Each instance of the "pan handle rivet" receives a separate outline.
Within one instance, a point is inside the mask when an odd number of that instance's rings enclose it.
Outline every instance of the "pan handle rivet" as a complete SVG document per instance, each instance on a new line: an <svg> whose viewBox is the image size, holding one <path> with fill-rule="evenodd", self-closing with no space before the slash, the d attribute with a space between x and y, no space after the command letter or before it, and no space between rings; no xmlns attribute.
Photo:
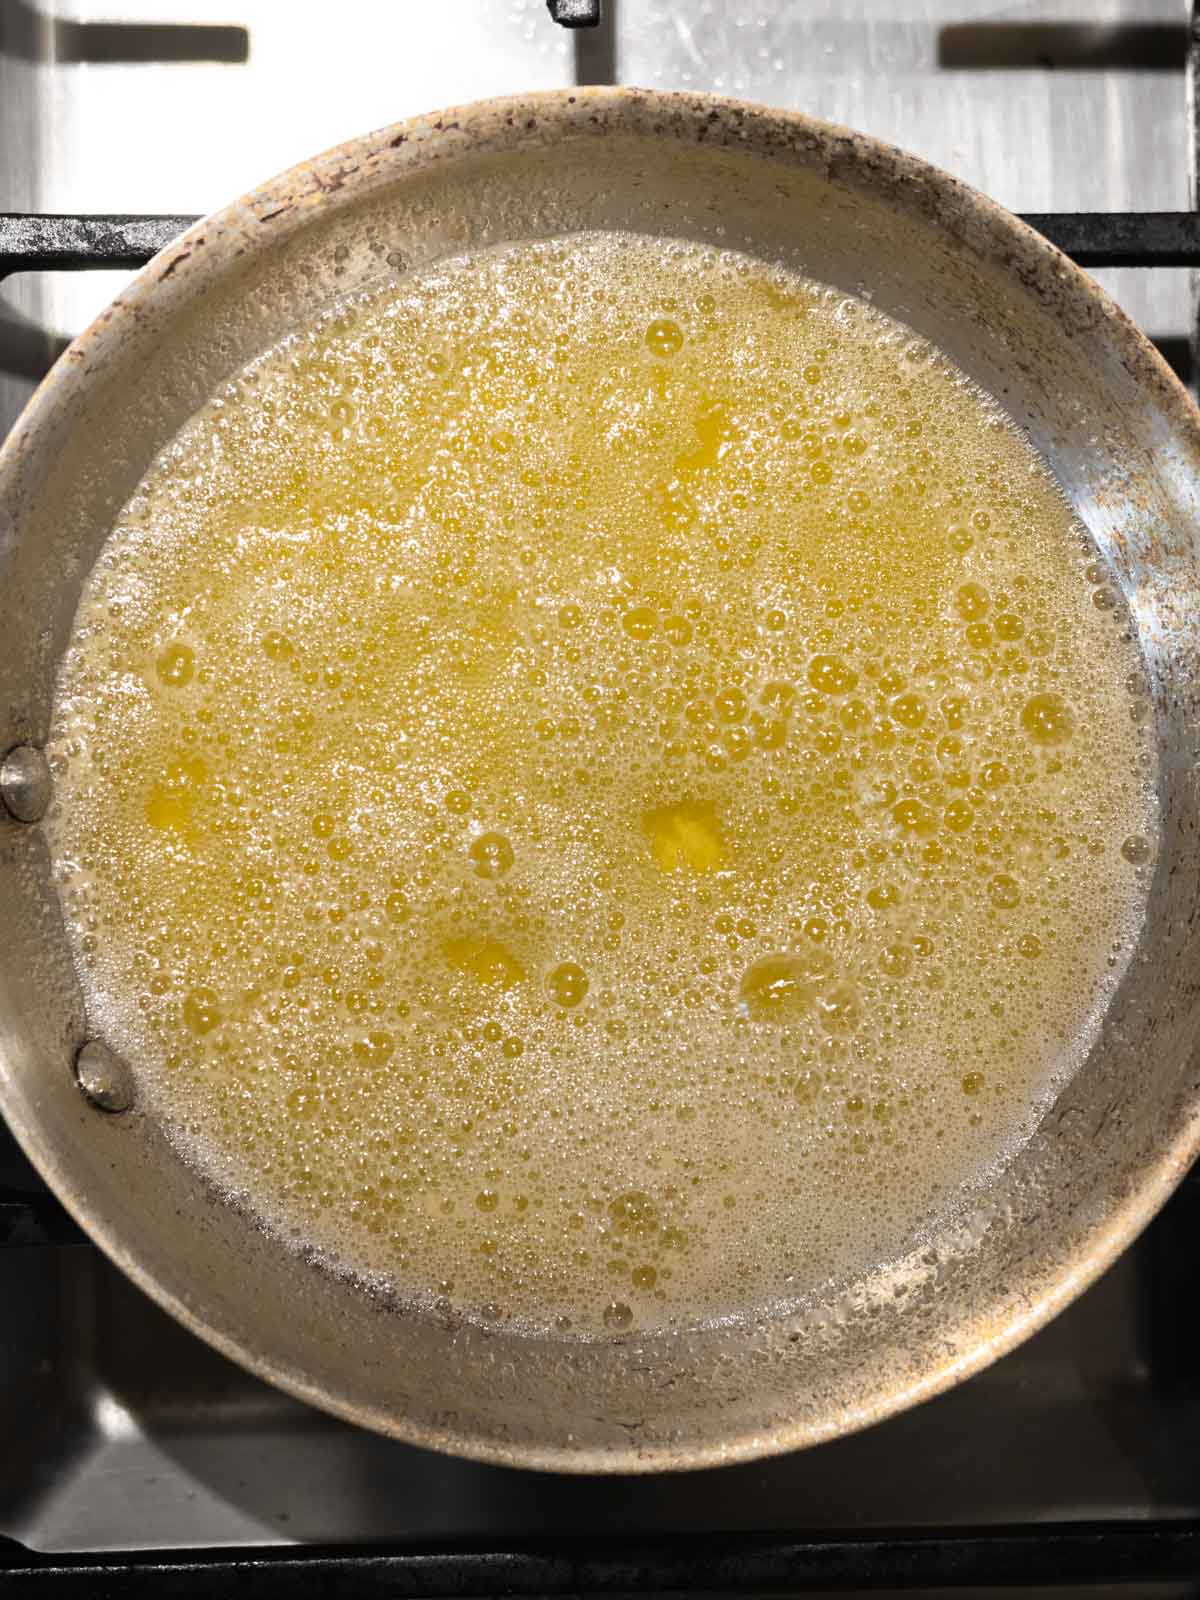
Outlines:
<svg viewBox="0 0 1200 1600"><path fill-rule="evenodd" d="M119 1113L129 1110L134 1100L134 1082L132 1072L125 1060L99 1039L91 1039L81 1047L75 1058L75 1075L81 1089L88 1100L99 1109L109 1113Z"/></svg>
<svg viewBox="0 0 1200 1600"><path fill-rule="evenodd" d="M0 801L15 820L25 823L34 823L43 816L49 805L52 794L52 779L46 758L41 750L29 745L18 745L9 750L0 763Z"/></svg>

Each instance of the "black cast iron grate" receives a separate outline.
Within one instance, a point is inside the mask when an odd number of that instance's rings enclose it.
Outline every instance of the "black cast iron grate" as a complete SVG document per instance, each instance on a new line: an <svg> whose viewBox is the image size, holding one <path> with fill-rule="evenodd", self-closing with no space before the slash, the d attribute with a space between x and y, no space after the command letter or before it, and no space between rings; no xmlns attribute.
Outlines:
<svg viewBox="0 0 1200 1600"><path fill-rule="evenodd" d="M145 264L196 220L195 216L97 215L37 215L26 213L0 213L0 278L21 271L109 269L135 269ZM1200 267L1200 212L1141 212L1119 213L1076 212L1026 214L1023 219L1083 267L1094 269L1118 267Z"/></svg>
<svg viewBox="0 0 1200 1600"><path fill-rule="evenodd" d="M1200 1573L1200 1523L1172 1521L1157 1523L1044 1524L973 1531L783 1538L743 1535L688 1537L622 1545L600 1554L591 1541L545 1538L535 1548L457 1549L434 1552L296 1547L35 1557L17 1551L7 1567L0 1548L0 1594L6 1581L40 1595L83 1600L152 1596L157 1600L285 1600L318 1595L345 1600L455 1600L494 1595L555 1600L578 1596L719 1595L790 1595L808 1591L847 1594L1005 1589L1027 1595L1062 1587L1122 1585L1146 1595L1151 1585L1188 1583Z"/></svg>
<svg viewBox="0 0 1200 1600"><path fill-rule="evenodd" d="M218 1594L232 1600L276 1600L317 1594L351 1600L508 1594L521 1597L582 1595L855 1593L1007 1590L1033 1594L1097 1588L1200 1594L1200 1519L1053 1521L981 1529L905 1530L867 1535L682 1535L635 1543L548 1538L479 1548L262 1546L248 1549L152 1551L41 1556L0 1537L0 1595L198 1597ZM197 219L183 216L0 214L0 280L17 272L140 268ZM1200 268L1200 209L1184 212L1027 214L1024 219L1082 267ZM45 1248L89 1242L49 1193L0 1188L0 1248ZM579 82L611 81L614 52L611 9L602 16L600 0L545 0L554 22L599 34L576 33L576 65ZM1194 172L1200 138L1200 0L1192 0L1185 64ZM1187 368L1199 372L1200 330L1194 317Z"/></svg>

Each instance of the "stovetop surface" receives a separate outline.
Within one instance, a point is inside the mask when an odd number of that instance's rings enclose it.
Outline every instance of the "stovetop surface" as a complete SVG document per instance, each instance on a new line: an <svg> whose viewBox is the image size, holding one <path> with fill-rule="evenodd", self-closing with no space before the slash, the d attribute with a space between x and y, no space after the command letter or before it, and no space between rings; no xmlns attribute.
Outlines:
<svg viewBox="0 0 1200 1600"><path fill-rule="evenodd" d="M0 1251L0 1533L44 1552L378 1540L418 1546L573 1534L598 1539L745 1531L937 1529L1104 1518L1200 1517L1200 1340L1196 1340L1200 1177L1192 1177L1126 1257L1048 1329L966 1385L861 1435L770 1462L676 1477L575 1480L459 1463L375 1437L313 1411L249 1377L164 1316L88 1245L29 1245ZM128 0L99 23L83 3L0 3L0 210L201 212L322 146L408 114L489 94L596 79L722 91L805 109L892 139L948 167L1017 210L1179 209L1188 206L1189 137L1183 83L1187 7L1179 0L1128 0L1078 5L967 0L609 0L607 33L574 38L549 24L541 0L489 0L380 7L371 0L340 0L336 8L283 7L274 0ZM0 286L0 430L7 426L61 344L119 289L123 274L19 276ZM1190 336L1187 275L1122 271L1105 280L1129 311L1176 355ZM37 1190L35 1178L0 1127L0 1191Z"/></svg>

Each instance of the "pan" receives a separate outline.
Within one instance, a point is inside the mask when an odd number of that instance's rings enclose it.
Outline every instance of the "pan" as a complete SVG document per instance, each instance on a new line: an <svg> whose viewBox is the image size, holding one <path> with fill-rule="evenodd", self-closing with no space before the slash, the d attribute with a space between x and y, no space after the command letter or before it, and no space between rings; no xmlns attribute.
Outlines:
<svg viewBox="0 0 1200 1600"><path fill-rule="evenodd" d="M743 1460L816 1443L875 1421L952 1385L1014 1346L1078 1294L1146 1224L1188 1167L1200 1139L1200 652L1200 415L1152 348L1095 284L1035 232L982 196L897 149L804 117L709 97L604 89L487 102L388 127L298 166L192 228L151 263L57 362L0 452L0 796L0 1108L34 1165L91 1237L149 1294L218 1349L303 1399L400 1439L496 1463L583 1472L679 1469ZM288 1250L205 1185L139 1103L135 1068L109 1052L82 1003L40 825L54 786L43 756L57 671L84 582L119 512L160 450L223 382L334 299L468 249L598 229L632 230L736 248L868 299L936 344L1002 405L1049 465L1126 600L1144 666L1156 762L1159 843L1137 945L1084 1061L1010 1164L933 1237L859 1281L798 1308L707 1326L568 1342L410 1308Z"/></svg>

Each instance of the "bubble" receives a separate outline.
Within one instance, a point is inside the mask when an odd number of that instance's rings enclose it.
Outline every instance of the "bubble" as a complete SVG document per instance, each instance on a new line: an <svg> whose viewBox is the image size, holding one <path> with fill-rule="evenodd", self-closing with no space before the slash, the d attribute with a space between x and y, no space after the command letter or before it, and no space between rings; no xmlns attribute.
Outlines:
<svg viewBox="0 0 1200 1600"><path fill-rule="evenodd" d="M393 1035L384 1029L371 1030L365 1037L354 1041L352 1048L355 1058L364 1065L371 1066L381 1065L392 1057L395 1051L395 1040Z"/></svg>
<svg viewBox="0 0 1200 1600"><path fill-rule="evenodd" d="M491 831L478 835L468 847L468 857L477 876L486 879L502 878L514 865L515 853L512 844L506 836L498 832Z"/></svg>
<svg viewBox="0 0 1200 1600"><path fill-rule="evenodd" d="M171 688L183 687L190 682L193 676L195 659L193 649L185 643L177 641L165 647L156 658L155 669L160 682Z"/></svg>
<svg viewBox="0 0 1200 1600"><path fill-rule="evenodd" d="M738 998L747 1015L756 1022L786 1022L808 1010L816 997L817 986L832 974L832 963L827 954L818 948L803 951L765 956L743 971L738 990Z"/></svg>
<svg viewBox="0 0 1200 1600"><path fill-rule="evenodd" d="M186 1026L193 1032L199 1035L208 1034L222 1022L222 1015L217 994L210 988L202 986L189 991L183 1002L183 1019Z"/></svg>
<svg viewBox="0 0 1200 1600"><path fill-rule="evenodd" d="M638 606L625 613L622 618L623 629L629 637L639 642L644 642L653 637L657 627L657 620L652 609L645 606Z"/></svg>
<svg viewBox="0 0 1200 1600"><path fill-rule="evenodd" d="M649 1195L640 1191L630 1191L617 1196L608 1206L607 1211L618 1233L631 1236L643 1242L657 1235L660 1225L657 1207Z"/></svg>
<svg viewBox="0 0 1200 1600"><path fill-rule="evenodd" d="M547 988L554 1002L565 1009L575 1007L583 1001L589 989L589 980L583 968L572 962L565 962L552 969L547 978Z"/></svg>
<svg viewBox="0 0 1200 1600"><path fill-rule="evenodd" d="M898 696L891 704L891 713L894 719L907 728L916 729L923 725L927 717L928 712L926 704L920 696L912 692Z"/></svg>
<svg viewBox="0 0 1200 1600"><path fill-rule="evenodd" d="M955 730L962 728L968 719L968 701L960 695L948 695L940 701L940 710L948 727Z"/></svg>
<svg viewBox="0 0 1200 1600"><path fill-rule="evenodd" d="M270 660L277 662L285 661L293 655L293 647L288 637L280 631L272 629L267 631L262 637L261 643L264 652Z"/></svg>
<svg viewBox="0 0 1200 1600"><path fill-rule="evenodd" d="M885 947L880 958L880 969L887 977L902 978L908 975L913 966L913 953L910 947L904 944L896 943Z"/></svg>
<svg viewBox="0 0 1200 1600"><path fill-rule="evenodd" d="M960 616L967 622L974 622L984 618L990 606L990 598L986 590L979 583L971 582L960 586L955 595L955 606Z"/></svg>
<svg viewBox="0 0 1200 1600"><path fill-rule="evenodd" d="M1025 702L1020 714L1020 722L1023 729L1036 743L1046 746L1061 745L1070 739L1074 730L1074 715L1069 706L1058 693L1045 692L1034 695Z"/></svg>
<svg viewBox="0 0 1200 1600"><path fill-rule="evenodd" d="M943 818L946 826L955 832L963 832L971 826L974 819L974 811L968 803L960 798L956 798L947 805L943 814Z"/></svg>
<svg viewBox="0 0 1200 1600"><path fill-rule="evenodd" d="M394 891L387 896L385 902L385 911L390 921L397 923L406 921L411 916L411 906L407 897L399 891Z"/></svg>
<svg viewBox="0 0 1200 1600"><path fill-rule="evenodd" d="M991 625L986 622L976 622L968 625L964 631L964 635L968 644L975 650L985 650L991 645L993 638Z"/></svg>
<svg viewBox="0 0 1200 1600"><path fill-rule="evenodd" d="M739 689L726 689L717 694L713 703L718 718L725 722L740 722L746 717L748 709L746 698Z"/></svg>
<svg viewBox="0 0 1200 1600"><path fill-rule="evenodd" d="M1021 897L1020 887L1014 878L1007 874L996 874L989 880L988 891L992 905L1000 909L1013 909L1020 903Z"/></svg>
<svg viewBox="0 0 1200 1600"><path fill-rule="evenodd" d="M1126 837L1121 846L1121 855L1129 863L1135 865L1141 865L1150 860L1152 853L1150 842L1144 835L1133 834Z"/></svg>
<svg viewBox="0 0 1200 1600"><path fill-rule="evenodd" d="M485 936L457 936L445 941L443 947L445 958L452 968L474 979L482 985L508 990L525 979L525 970L519 959L501 941Z"/></svg>
<svg viewBox="0 0 1200 1600"><path fill-rule="evenodd" d="M917 799L911 798L898 802L891 810L892 819L899 829L922 836L931 833L937 828L937 815L931 808Z"/></svg>
<svg viewBox="0 0 1200 1600"><path fill-rule="evenodd" d="M677 323L667 319L658 319L651 323L645 333L645 343L655 356L668 357L675 355L682 349L685 342L683 332Z"/></svg>
<svg viewBox="0 0 1200 1600"><path fill-rule="evenodd" d="M810 661L807 672L807 678L812 687L822 694L837 696L848 694L857 686L858 674L843 660L833 655L817 655Z"/></svg>
<svg viewBox="0 0 1200 1600"><path fill-rule="evenodd" d="M611 1301L605 1307L603 1313L603 1320L605 1327L617 1331L623 1331L629 1328L633 1322L633 1313L631 1309L626 1303L618 1301Z"/></svg>

